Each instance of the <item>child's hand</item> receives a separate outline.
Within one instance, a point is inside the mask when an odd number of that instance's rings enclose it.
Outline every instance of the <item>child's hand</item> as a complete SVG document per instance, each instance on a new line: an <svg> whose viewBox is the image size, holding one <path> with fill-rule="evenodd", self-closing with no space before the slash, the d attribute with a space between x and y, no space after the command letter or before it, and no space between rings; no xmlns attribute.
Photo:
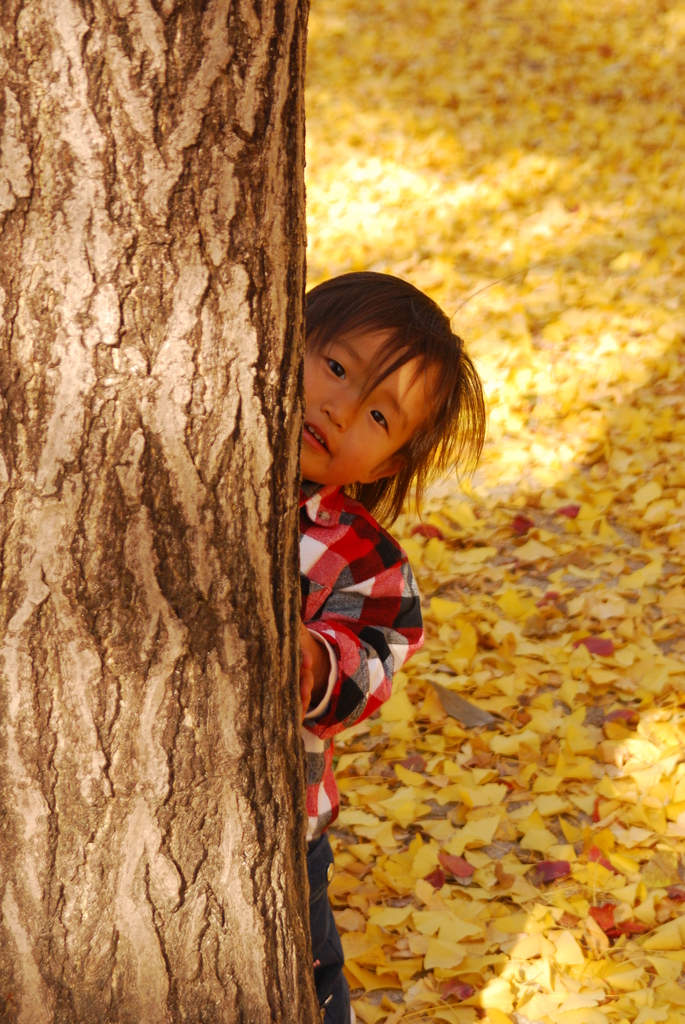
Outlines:
<svg viewBox="0 0 685 1024"><path fill-rule="evenodd" d="M330 669L330 661L327 649L324 645L316 640L303 623L301 623L300 637L301 653L300 678L300 692L303 718L312 703L316 707L324 697Z"/></svg>
<svg viewBox="0 0 685 1024"><path fill-rule="evenodd" d="M314 678L312 670L313 662L313 657L306 644L305 637L309 639L309 634L303 623L301 623L300 634L301 653L300 672L300 693L302 708L302 713L303 719L311 701L311 695L314 684Z"/></svg>

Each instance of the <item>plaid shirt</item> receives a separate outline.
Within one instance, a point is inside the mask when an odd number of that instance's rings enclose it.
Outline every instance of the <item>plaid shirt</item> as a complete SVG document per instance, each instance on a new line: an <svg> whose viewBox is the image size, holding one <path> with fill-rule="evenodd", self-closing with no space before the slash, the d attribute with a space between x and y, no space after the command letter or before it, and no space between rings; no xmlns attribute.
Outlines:
<svg viewBox="0 0 685 1024"><path fill-rule="evenodd" d="M303 723L302 732L307 758L308 840L316 839L338 815L339 797L332 766L332 736L372 714L390 696L393 674L422 645L424 637L418 590L404 551L359 503L345 496L339 487L305 484L300 495L300 575L302 598L301 616L308 629L325 641L333 660L330 698L324 707Z"/></svg>

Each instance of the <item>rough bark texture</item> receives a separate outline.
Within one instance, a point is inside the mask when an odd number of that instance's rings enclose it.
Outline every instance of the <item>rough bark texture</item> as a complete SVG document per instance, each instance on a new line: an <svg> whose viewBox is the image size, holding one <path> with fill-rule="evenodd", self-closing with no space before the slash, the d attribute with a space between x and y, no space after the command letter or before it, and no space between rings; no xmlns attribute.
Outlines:
<svg viewBox="0 0 685 1024"><path fill-rule="evenodd" d="M304 245L303 88L306 0L2 0L0 7L0 536L2 554L0 604L0 1016L3 1023L318 1021L308 949L304 855L304 792L297 720L297 484Z"/></svg>

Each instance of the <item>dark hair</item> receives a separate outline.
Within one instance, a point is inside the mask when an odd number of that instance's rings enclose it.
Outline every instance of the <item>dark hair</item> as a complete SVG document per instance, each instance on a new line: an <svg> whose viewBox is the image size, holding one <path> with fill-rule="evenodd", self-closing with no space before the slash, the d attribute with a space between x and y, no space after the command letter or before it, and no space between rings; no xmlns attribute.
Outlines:
<svg viewBox="0 0 685 1024"><path fill-rule="evenodd" d="M367 484L359 483L346 487L346 491L378 519L392 523L401 512L413 483L417 505L430 481L453 466L475 467L484 445L486 421L485 403L481 381L461 339L452 331L449 318L433 300L409 283L390 275L372 272L354 272L335 277L316 286L306 296L306 343L309 351L320 352L337 337L350 332L391 331L389 337L379 351L366 388L367 393L402 365L417 357L420 373L435 365L438 370L423 425L400 451L406 461L397 474Z"/></svg>

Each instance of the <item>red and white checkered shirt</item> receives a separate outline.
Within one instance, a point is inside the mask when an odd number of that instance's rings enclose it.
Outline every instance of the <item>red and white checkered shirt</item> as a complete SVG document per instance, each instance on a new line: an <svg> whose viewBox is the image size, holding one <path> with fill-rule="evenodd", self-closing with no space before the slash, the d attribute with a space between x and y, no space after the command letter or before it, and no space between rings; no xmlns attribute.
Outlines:
<svg viewBox="0 0 685 1024"><path fill-rule="evenodd" d="M401 547L359 503L347 497L339 487L304 484L300 496L300 576L302 597L301 616L308 629L324 641L331 655L332 670L325 699L307 714L302 730L307 758L308 840L316 839L338 816L339 796L332 768L334 735L369 716L390 696L393 674L422 645L424 636L418 589L406 556Z"/></svg>

